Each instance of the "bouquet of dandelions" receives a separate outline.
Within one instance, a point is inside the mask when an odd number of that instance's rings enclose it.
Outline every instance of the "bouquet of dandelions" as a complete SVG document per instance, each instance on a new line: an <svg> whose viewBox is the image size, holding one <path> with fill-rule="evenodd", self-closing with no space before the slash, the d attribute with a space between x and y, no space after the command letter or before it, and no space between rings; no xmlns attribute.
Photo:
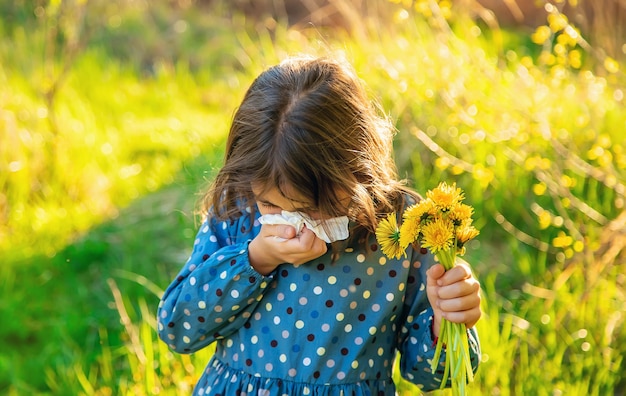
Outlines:
<svg viewBox="0 0 626 396"><path fill-rule="evenodd" d="M438 187L427 192L426 198L411 206L404 212L401 226L398 227L395 213L391 213L379 223L375 234L384 254L397 259L406 254L406 248L417 241L421 246L430 250L447 271L455 265L457 256L465 253L465 244L480 233L472 224L473 207L462 203L465 195L459 187L441 182ZM453 394L464 395L467 382L473 381L473 372L470 360L468 338L465 324L452 322L442 319L434 357L431 363L431 368L434 373L439 362L442 348L447 349L444 371L441 388L445 386L450 375Z"/></svg>

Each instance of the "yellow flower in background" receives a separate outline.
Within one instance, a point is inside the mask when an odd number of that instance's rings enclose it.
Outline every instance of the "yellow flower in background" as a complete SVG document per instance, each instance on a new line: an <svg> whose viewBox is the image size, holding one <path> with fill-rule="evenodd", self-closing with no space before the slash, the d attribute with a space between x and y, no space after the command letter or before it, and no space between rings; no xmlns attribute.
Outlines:
<svg viewBox="0 0 626 396"><path fill-rule="evenodd" d="M534 194L538 196L544 195L547 189L547 187L545 183L541 182L534 184L532 188Z"/></svg>
<svg viewBox="0 0 626 396"><path fill-rule="evenodd" d="M619 72L619 63L614 59L609 56L608 56L604 58L604 68L610 73L615 73Z"/></svg>
<svg viewBox="0 0 626 396"><path fill-rule="evenodd" d="M542 45L551 37L552 33L551 29L547 26L542 25L537 28L535 32L531 35L531 39L535 44Z"/></svg>
<svg viewBox="0 0 626 396"><path fill-rule="evenodd" d="M571 236L567 235L563 231L559 231L557 237L553 238L552 244L554 247L561 248L567 247L571 245L574 241L574 240Z"/></svg>
<svg viewBox="0 0 626 396"><path fill-rule="evenodd" d="M400 246L400 231L398 227L395 213L390 213L387 217L380 221L376 230L376 237L383 253L389 257L399 259L404 253L406 256L405 247Z"/></svg>
<svg viewBox="0 0 626 396"><path fill-rule="evenodd" d="M547 17L549 26L552 32L558 32L564 29L568 26L569 23L566 15L558 13L560 14L549 14Z"/></svg>
<svg viewBox="0 0 626 396"><path fill-rule="evenodd" d="M543 230L544 229L548 228L552 223L552 216L549 211L545 210L543 210L539 213L538 218L539 224L539 228Z"/></svg>

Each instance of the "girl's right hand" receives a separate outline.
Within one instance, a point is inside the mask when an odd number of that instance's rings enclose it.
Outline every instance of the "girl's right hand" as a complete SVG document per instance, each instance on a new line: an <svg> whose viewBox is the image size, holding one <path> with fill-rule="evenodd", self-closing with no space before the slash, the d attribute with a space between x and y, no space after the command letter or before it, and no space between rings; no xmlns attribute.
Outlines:
<svg viewBox="0 0 626 396"><path fill-rule="evenodd" d="M258 272L263 275L268 275L279 265L283 263L290 263L297 266L319 257L326 253L327 249L326 243L305 226L298 236L294 227L287 225L275 225L263 224L260 233L249 243L249 257L251 266Z"/></svg>

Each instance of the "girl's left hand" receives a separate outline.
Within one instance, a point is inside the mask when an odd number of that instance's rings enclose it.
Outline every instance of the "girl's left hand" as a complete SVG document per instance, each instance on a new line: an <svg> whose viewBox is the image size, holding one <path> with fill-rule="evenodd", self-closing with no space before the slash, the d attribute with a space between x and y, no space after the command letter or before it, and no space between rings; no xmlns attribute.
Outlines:
<svg viewBox="0 0 626 396"><path fill-rule="evenodd" d="M464 262L459 262L456 266L446 272L444 268L441 264L436 264L427 271L427 293L429 301L434 311L433 334L439 334L439 327L442 317L454 323L464 323L468 329L473 327L481 316L480 303L481 299L480 294L480 284L473 276L468 264Z"/></svg>

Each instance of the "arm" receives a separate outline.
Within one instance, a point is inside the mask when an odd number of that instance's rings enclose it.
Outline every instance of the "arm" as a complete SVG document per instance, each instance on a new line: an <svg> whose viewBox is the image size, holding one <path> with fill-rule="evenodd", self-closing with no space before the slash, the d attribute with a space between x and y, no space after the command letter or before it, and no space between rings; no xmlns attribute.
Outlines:
<svg viewBox="0 0 626 396"><path fill-rule="evenodd" d="M217 339L229 334L244 325L270 283L272 276L263 276L251 267L248 252L249 240L258 232L258 228L247 234L240 234L239 230L243 227L250 229L250 217L243 217L233 223L209 221L202 224L194 242L194 249L188 261L175 279L169 286L161 299L158 311L158 331L160 338L174 350L181 353L190 353L200 349Z"/></svg>
<svg viewBox="0 0 626 396"><path fill-rule="evenodd" d="M413 271L412 275L415 282L408 285L406 300L407 315L399 345L401 356L400 366L402 377L418 385L424 391L439 389L443 375L443 362L445 362L445 351L441 352L439 369L435 373L431 373L430 362L434 356L436 343L435 338L442 315L449 316L450 312L442 311L441 305L445 306L451 302L442 300L436 313L429 301L429 294L434 295L438 290L431 289L428 293L427 283L430 288L433 283L437 285L437 280L430 271L434 270L438 275L437 268L441 266L434 263L434 257L428 253L422 254L417 250L411 249L411 260ZM480 347L478 338L475 328L470 328L468 332L470 356L474 373L477 369L480 358ZM449 320L456 321L452 315ZM473 326L472 320L467 323ZM435 300L433 296L430 300Z"/></svg>

